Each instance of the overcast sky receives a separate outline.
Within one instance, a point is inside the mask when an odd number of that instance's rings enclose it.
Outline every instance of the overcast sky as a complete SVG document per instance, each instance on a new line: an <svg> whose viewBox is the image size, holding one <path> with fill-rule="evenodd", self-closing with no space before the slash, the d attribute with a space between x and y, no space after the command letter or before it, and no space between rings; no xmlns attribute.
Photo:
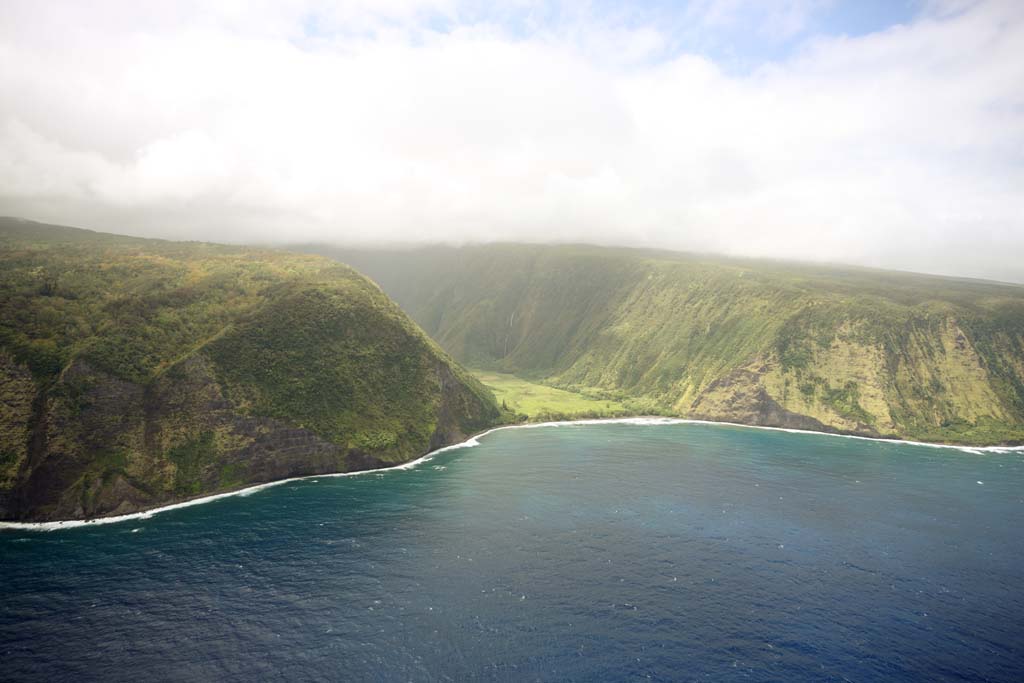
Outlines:
<svg viewBox="0 0 1024 683"><path fill-rule="evenodd" d="M1020 0L700 0L644 3L520 1L500 4L453 0L108 2L0 2L0 214L139 235L229 241L432 242L577 241L854 263L1024 282L1024 3Z"/></svg>

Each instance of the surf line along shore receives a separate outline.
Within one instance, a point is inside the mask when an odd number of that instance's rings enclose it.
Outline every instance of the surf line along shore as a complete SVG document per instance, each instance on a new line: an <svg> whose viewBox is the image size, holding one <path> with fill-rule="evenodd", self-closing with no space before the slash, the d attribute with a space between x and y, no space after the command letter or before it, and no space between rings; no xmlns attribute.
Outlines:
<svg viewBox="0 0 1024 683"><path fill-rule="evenodd" d="M262 490L292 482L311 479L360 476L370 474L411 469L445 452L479 445L479 439L498 431L514 429L526 429L609 424L627 424L641 426L657 426L691 424L734 427L872 441L884 443L896 443L926 447L958 450L974 454L1024 452L1024 446L996 446L976 447L961 445L922 442L898 439L891 439L818 431L744 424L738 423L652 416L638 417L568 420L518 424L498 426L478 433L459 443L438 448L410 461L388 467L348 472L308 475L283 479L254 485L237 490L208 495L135 513L81 520L71 520L40 522L14 522L0 521L0 530L54 531L89 526L120 523L133 520L148 519L159 513L199 505L234 496L245 497Z"/></svg>

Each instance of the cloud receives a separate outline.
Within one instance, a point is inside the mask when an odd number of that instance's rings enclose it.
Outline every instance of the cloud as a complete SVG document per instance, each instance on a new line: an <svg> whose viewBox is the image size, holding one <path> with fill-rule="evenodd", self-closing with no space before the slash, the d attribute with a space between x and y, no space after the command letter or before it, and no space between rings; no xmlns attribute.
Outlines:
<svg viewBox="0 0 1024 683"><path fill-rule="evenodd" d="M709 56L677 50L669 23L525 1L503 16L453 2L323 3L306 0L288 3L195 2L140 7L133 3L4 3L0 14L0 213L137 234L237 241L452 242L497 240L580 241L714 251L741 255L837 261L1024 281L1024 26L1024 8L1016 2L930 3L915 21L859 37L812 35L791 55L738 74ZM764 30L807 33L814 4L800 2L777 14ZM687 12L706 24L732 21L742 2L694 3Z"/></svg>

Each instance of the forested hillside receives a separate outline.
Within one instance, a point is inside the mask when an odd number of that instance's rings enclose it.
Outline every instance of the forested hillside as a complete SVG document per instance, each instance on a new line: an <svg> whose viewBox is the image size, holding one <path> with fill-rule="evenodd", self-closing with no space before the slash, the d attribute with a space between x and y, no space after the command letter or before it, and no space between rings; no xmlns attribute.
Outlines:
<svg viewBox="0 0 1024 683"><path fill-rule="evenodd" d="M408 250L359 250L310 247L350 264L377 281L424 329L461 363L501 371L594 395L627 399L644 410L688 417L935 441L987 444L1024 441L1024 287L990 282L864 269L711 258L666 252L580 246L489 245L458 248L437 247Z"/></svg>
<svg viewBox="0 0 1024 683"><path fill-rule="evenodd" d="M377 286L347 267L320 257L209 244L138 239L0 218L0 519L51 519L116 514L290 476L361 469L403 462L497 422L499 415L493 395L446 356Z"/></svg>

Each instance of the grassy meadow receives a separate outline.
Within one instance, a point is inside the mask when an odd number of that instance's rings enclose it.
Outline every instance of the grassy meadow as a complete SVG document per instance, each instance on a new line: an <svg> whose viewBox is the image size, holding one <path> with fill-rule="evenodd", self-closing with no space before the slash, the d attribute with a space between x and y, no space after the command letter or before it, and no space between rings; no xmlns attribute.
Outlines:
<svg viewBox="0 0 1024 683"><path fill-rule="evenodd" d="M481 383L493 392L499 405L518 416L523 416L532 421L580 418L613 417L637 414L638 410L627 402L608 398L599 398L530 381L511 374L482 370L471 371Z"/></svg>

